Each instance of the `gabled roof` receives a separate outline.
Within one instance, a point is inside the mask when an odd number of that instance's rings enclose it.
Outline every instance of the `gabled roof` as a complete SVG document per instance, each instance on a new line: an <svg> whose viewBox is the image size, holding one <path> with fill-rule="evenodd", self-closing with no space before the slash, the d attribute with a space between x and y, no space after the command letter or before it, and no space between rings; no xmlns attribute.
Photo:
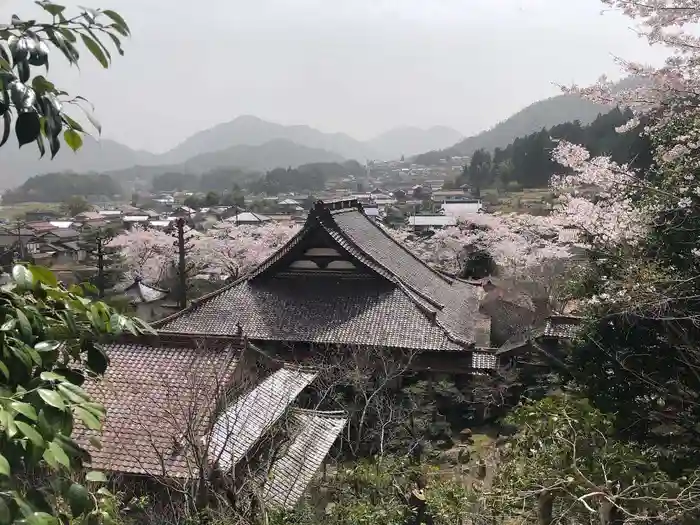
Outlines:
<svg viewBox="0 0 700 525"><path fill-rule="evenodd" d="M242 212L230 217L226 220L229 222L257 223L267 222L271 220L270 218L261 214L250 212Z"/></svg>
<svg viewBox="0 0 700 525"><path fill-rule="evenodd" d="M71 228L57 228L52 230L44 232L39 234L39 237L43 237L53 235L62 239L67 238L75 238L79 236L79 232Z"/></svg>
<svg viewBox="0 0 700 525"><path fill-rule="evenodd" d="M131 296L134 303L149 303L157 301L166 297L169 291L152 285L147 284L140 279L135 279L134 282L126 286L121 287L118 290Z"/></svg>
<svg viewBox="0 0 700 525"><path fill-rule="evenodd" d="M391 237L363 213L361 205L355 199L329 203L317 202L302 230L250 274L234 283L195 302L188 308L155 324L160 330L223 336L234 333L239 322L251 340L263 340L394 347L415 350L461 350L483 343L480 336L487 319L478 312L481 290L471 284L445 276L433 270ZM294 269L289 265L319 239L326 243L326 250L335 251L353 271L324 269L310 270Z"/></svg>

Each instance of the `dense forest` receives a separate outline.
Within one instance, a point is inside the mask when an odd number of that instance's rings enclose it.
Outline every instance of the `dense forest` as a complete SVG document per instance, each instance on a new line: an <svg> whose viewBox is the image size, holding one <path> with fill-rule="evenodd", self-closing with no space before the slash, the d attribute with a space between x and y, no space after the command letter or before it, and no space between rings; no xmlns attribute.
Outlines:
<svg viewBox="0 0 700 525"><path fill-rule="evenodd" d="M241 187L248 189L251 193L263 193L274 195L282 192L319 190L324 188L326 181L341 178L348 175L361 175L365 169L356 161L348 161L341 163L315 163L305 164L295 168L276 168L262 175L256 172L247 171L237 168L218 168L198 176L177 172L170 172L154 177L152 184L153 192L161 192L181 190L197 191L203 193L214 192L223 193Z"/></svg>
<svg viewBox="0 0 700 525"><path fill-rule="evenodd" d="M254 193L265 193L271 195L285 192L322 190L328 180L339 179L349 175L358 176L364 174L365 170L357 161L347 161L343 163L316 163L303 165L296 168L278 168L270 171L263 177L248 186L249 190Z"/></svg>
<svg viewBox="0 0 700 525"><path fill-rule="evenodd" d="M627 122L632 116L631 112L616 108L608 113L601 115L586 127L577 121L557 125L523 137L518 138L505 148L497 148L492 152L481 149L474 152L469 163L456 181L457 185L468 184L477 189L492 187L507 189L542 187L547 186L552 175L561 171L561 167L550 158L557 139L562 139L585 146L593 155L608 155L616 162L629 163L638 168L648 167L651 162L651 149L647 140L636 132L618 133L615 129Z"/></svg>
<svg viewBox="0 0 700 525"><path fill-rule="evenodd" d="M60 172L34 176L15 189L7 190L2 197L3 204L11 204L25 202L63 202L75 196L106 198L112 198L123 193L121 186L110 176L103 174L78 174L70 172Z"/></svg>

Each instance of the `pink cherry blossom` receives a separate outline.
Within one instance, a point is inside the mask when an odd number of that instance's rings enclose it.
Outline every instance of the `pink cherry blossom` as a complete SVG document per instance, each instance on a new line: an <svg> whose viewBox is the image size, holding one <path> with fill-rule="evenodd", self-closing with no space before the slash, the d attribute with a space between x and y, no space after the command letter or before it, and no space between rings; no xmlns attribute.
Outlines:
<svg viewBox="0 0 700 525"><path fill-rule="evenodd" d="M187 261L190 274L218 278L235 277L243 274L262 262L294 235L299 229L298 225L272 222L259 226L232 226L226 223L219 224L205 233L192 230L186 231L187 245ZM178 255L175 237L161 231L136 227L117 236L110 242L109 246L119 249L123 255L131 278L138 277L153 283L157 283L166 277L176 266Z"/></svg>

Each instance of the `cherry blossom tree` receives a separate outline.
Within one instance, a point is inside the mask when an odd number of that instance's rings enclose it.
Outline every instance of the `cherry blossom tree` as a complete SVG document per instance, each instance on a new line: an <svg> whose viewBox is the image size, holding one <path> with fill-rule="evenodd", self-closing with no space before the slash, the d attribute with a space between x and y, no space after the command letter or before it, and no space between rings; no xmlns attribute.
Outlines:
<svg viewBox="0 0 700 525"><path fill-rule="evenodd" d="M575 283L578 295L588 300L586 324L569 356L570 371L580 392L590 399L597 410L614 415L615 434L655 450L665 458L662 468L682 490L674 506L683 510L683 518L690 523L698 520L697 509L691 489L700 482L698 454L700 419L700 353L697 347L700 322L700 161L700 38L696 36L700 13L698 0L602 0L605 5L619 10L632 19L638 31L650 44L666 46L670 56L660 68L619 59L622 69L637 80L634 88L618 91L604 77L594 86L583 88L576 86L565 90L597 101L630 107L636 116L618 132L640 134L648 139L653 159L651 168L642 170L614 163L608 157L592 157L583 147L561 142L554 151L554 159L562 165L562 175L553 179L552 186L561 195L554 216L581 229L589 248L590 260ZM629 507L618 501L611 502L628 515Z"/></svg>
<svg viewBox="0 0 700 525"><path fill-rule="evenodd" d="M205 233L189 229L186 233L189 247L187 255L191 275L206 274L213 277L223 278L239 276L250 270L267 258L295 234L299 230L299 226L273 222L258 226L232 226L225 223L220 223ZM174 237L164 231L135 227L114 238L110 243L110 247L120 250L124 256L130 279L137 277L156 284L166 278L176 261L178 255Z"/></svg>
<svg viewBox="0 0 700 525"><path fill-rule="evenodd" d="M426 262L441 270L451 274L459 275L464 265L464 260L470 251L481 250L490 254L501 271L510 275L516 275L549 261L567 259L571 254L568 248L557 241L563 224L556 218L518 214L473 214L461 218L456 226L439 230L429 237L418 236L406 230L388 230L395 238L407 246Z"/></svg>
<svg viewBox="0 0 700 525"><path fill-rule="evenodd" d="M165 277L177 257L175 241L172 236L160 230L143 228L135 225L131 230L126 231L114 237L106 246L120 251L124 258L126 268L131 279L140 278L150 283L157 283Z"/></svg>

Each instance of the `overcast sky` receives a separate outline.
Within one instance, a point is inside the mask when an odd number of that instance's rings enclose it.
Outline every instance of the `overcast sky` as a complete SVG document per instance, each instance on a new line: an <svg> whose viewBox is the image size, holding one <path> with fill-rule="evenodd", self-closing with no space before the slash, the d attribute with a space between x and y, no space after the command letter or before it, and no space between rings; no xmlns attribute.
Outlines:
<svg viewBox="0 0 700 525"><path fill-rule="evenodd" d="M195 132L247 113L284 124L307 124L327 132L343 131L363 140L397 125L449 125L468 136L487 128L536 100L559 93L555 83L592 83L602 73L619 78L613 56L657 63L662 51L652 50L632 31L630 21L610 11L601 15L602 4L597 0L205 0L183 2L176 0L84 0L75 4L113 8L125 16L134 36L125 43L126 57L116 56L112 69L102 70L85 50L80 72L55 56L51 66L51 79L64 89L84 95L95 104L104 135L136 148L158 151L167 150ZM0 0L0 15L5 18L15 11L26 17L37 7L27 0Z"/></svg>

